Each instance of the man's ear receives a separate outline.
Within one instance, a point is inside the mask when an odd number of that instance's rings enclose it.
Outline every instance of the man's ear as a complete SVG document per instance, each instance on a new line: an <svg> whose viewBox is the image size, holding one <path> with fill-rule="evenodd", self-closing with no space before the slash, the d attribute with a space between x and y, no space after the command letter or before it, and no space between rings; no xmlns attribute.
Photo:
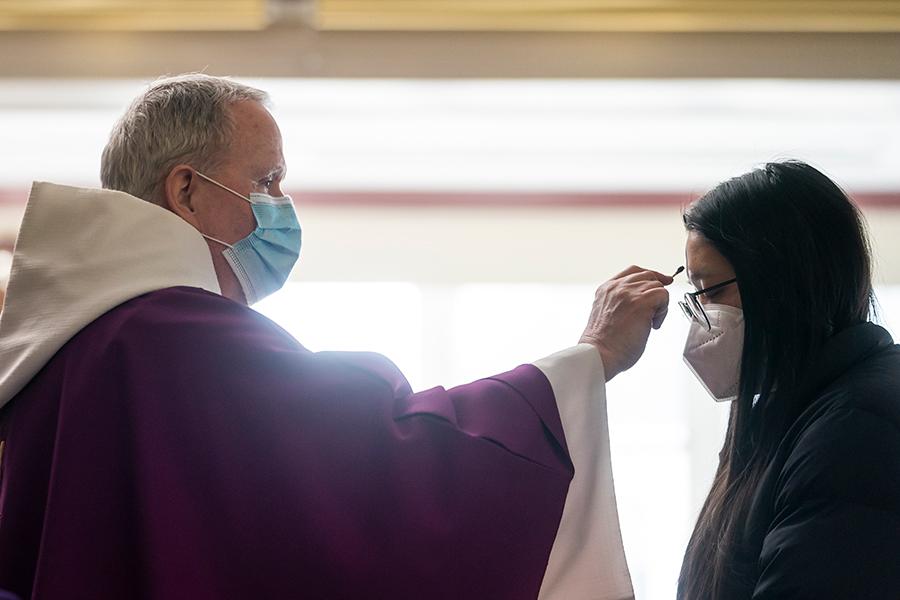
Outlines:
<svg viewBox="0 0 900 600"><path fill-rule="evenodd" d="M193 168L185 164L180 164L173 167L169 172L163 184L163 206L195 227L199 227L194 199L198 178Z"/></svg>

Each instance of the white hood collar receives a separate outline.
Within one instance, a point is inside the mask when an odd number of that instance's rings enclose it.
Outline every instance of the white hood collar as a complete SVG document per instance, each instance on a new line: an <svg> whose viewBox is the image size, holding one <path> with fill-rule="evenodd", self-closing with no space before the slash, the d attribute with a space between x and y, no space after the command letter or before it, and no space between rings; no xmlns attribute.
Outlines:
<svg viewBox="0 0 900 600"><path fill-rule="evenodd" d="M175 286L193 286L218 294L220 290L207 244L197 230L171 212L123 192L107 190L78 188L42 182L34 182L16 244L5 304L0 317L0 408L26 386L61 347L84 327L109 310L130 299L148 292Z"/></svg>

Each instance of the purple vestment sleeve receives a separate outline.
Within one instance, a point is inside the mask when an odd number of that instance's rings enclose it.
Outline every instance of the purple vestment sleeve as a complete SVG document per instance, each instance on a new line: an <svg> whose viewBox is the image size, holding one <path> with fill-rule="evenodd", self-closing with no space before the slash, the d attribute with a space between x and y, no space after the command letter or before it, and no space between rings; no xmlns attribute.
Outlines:
<svg viewBox="0 0 900 600"><path fill-rule="evenodd" d="M439 387L405 397L395 405L394 417L399 420L419 416L432 416L441 418L465 434L491 441L526 460L530 460L557 470L571 470L571 465L565 452L565 443L559 416L552 391L545 376L533 365L522 365L513 371L474 383L448 390Z"/></svg>
<svg viewBox="0 0 900 600"><path fill-rule="evenodd" d="M0 587L32 600L74 599L387 598L536 598L573 473L551 387L543 373L531 366L448 390L439 387L414 395L400 372L382 356L360 353L310 353L266 318L218 296L192 288L172 288L138 297L110 311L74 337L0 414L0 440L6 441L0 483Z"/></svg>

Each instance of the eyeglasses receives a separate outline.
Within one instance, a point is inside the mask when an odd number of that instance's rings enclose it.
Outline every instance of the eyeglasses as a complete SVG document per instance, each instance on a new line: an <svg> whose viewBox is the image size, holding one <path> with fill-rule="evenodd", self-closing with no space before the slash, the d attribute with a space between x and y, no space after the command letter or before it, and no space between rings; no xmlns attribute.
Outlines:
<svg viewBox="0 0 900 600"><path fill-rule="evenodd" d="M698 323L708 332L711 328L711 324L708 316L703 308L702 304L699 300L699 296L715 291L736 282L738 278L733 278L707 288L698 291L685 293L684 300L679 302L680 307L687 318Z"/></svg>

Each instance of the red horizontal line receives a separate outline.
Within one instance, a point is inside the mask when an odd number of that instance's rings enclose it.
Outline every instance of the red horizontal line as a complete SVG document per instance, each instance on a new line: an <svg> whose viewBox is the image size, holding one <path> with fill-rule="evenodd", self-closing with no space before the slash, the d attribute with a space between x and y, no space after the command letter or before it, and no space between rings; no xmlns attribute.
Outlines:
<svg viewBox="0 0 900 600"><path fill-rule="evenodd" d="M384 192L299 191L292 194L297 205L324 206L382 206L413 207L569 207L646 207L685 206L702 195L694 192L551 192L543 193L523 192ZM900 192L865 192L851 195L858 204L865 206L900 207Z"/></svg>
<svg viewBox="0 0 900 600"><path fill-rule="evenodd" d="M307 191L294 194L297 205L326 206L444 207L604 207L634 207L681 206L688 204L696 195L688 193L626 193L592 192L588 193L556 192L539 193L533 192L389 192L373 192Z"/></svg>
<svg viewBox="0 0 900 600"><path fill-rule="evenodd" d="M646 193L624 192L458 192L316 191L289 190L298 206L362 207L360 206L425 208L432 207L462 207L467 208L488 207L618 207L627 208L676 206L680 208L699 196L691 192ZM851 194L855 201L863 206L900 208L900 192L864 192ZM25 204L28 192L24 189L0 189L0 205L12 206Z"/></svg>

